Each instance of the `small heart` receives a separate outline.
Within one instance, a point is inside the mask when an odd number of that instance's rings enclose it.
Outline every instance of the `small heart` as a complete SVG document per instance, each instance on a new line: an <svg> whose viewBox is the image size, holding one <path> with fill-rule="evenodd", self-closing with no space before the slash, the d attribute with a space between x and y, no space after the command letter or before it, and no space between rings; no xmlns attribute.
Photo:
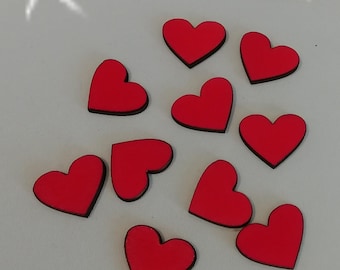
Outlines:
<svg viewBox="0 0 340 270"><path fill-rule="evenodd" d="M194 27L187 20L178 18L167 21L163 26L163 36L167 45L174 54L186 65L191 68L203 61L217 51L224 43L226 39L226 30L222 25L216 22L210 21L203 22L196 27Z"/></svg>
<svg viewBox="0 0 340 270"><path fill-rule="evenodd" d="M304 138L306 131L306 123L301 117L291 114L287 114L281 116L273 123L263 115L252 115L248 116L241 121L239 128L240 135L243 141L251 151L252 151L261 159L271 167L275 168L282 162L297 148Z"/></svg>
<svg viewBox="0 0 340 270"><path fill-rule="evenodd" d="M228 227L239 227L243 226L249 222L252 215L252 206L250 201L247 196L242 193L235 191L235 189L237 182L237 174L235 169L229 162L222 160L218 160L209 165L201 177L195 191L190 205L189 212L194 215L216 224Z"/></svg>
<svg viewBox="0 0 340 270"><path fill-rule="evenodd" d="M194 266L196 259L196 253L194 247L187 241L180 239L171 239L163 243L161 236L154 228L144 225L138 225L131 228L127 233L125 240L125 253L130 270L185 270L190 269Z"/></svg>
<svg viewBox="0 0 340 270"><path fill-rule="evenodd" d="M111 174L113 187L119 198L125 201L133 201L138 199L147 191L149 184L149 180L148 175L149 173L153 174L162 172L170 165L173 155L172 147L167 143L163 141L155 139L144 139L140 140L137 140L113 144L112 148L111 165Z"/></svg>
<svg viewBox="0 0 340 270"><path fill-rule="evenodd" d="M301 243L303 234L303 226L304 228L303 216L301 212L296 206L288 204L279 206L269 215L268 225L256 224L251 224L242 229L237 236L236 245L238 249L243 255L251 260L267 265L284 268L293 269L295 266Z"/></svg>
<svg viewBox="0 0 340 270"><path fill-rule="evenodd" d="M38 200L44 204L54 209L67 213L84 217L88 217L90 214L99 195L105 180L106 170L104 162L99 157L92 155L87 155L79 158L72 163L67 174L57 171L52 171L45 174L38 178L34 184L33 191Z"/></svg>
<svg viewBox="0 0 340 270"><path fill-rule="evenodd" d="M293 49L286 46L271 47L270 40L263 34L255 32L248 32L242 38L240 48L242 61L248 77L252 84L275 80L287 76L295 71L299 64L299 54Z"/></svg>
<svg viewBox="0 0 340 270"><path fill-rule="evenodd" d="M130 115L139 113L146 109L148 102L148 95L142 86L133 82L128 82L128 74L126 68L119 62L115 60L105 60L97 68L93 77L90 89L88 105L88 109L90 112L114 115Z"/></svg>
<svg viewBox="0 0 340 270"><path fill-rule="evenodd" d="M204 131L219 132L223 133L226 130L232 108L233 98L233 92L232 87L229 81L223 78L214 78L207 81L202 87L200 96L188 95L183 96L176 100L172 107L171 112L173 119L179 124L185 127Z"/></svg>

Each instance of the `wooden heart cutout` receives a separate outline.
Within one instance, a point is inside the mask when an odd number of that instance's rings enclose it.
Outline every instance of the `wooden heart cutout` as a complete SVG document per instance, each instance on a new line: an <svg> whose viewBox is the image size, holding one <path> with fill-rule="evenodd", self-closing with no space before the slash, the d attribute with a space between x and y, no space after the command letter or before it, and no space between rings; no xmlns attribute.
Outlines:
<svg viewBox="0 0 340 270"><path fill-rule="evenodd" d="M194 247L187 241L180 239L170 239L163 243L161 236L154 228L144 225L138 225L131 228L127 233L125 240L125 252L130 270L185 270L190 269L194 266L196 259L196 253Z"/></svg>

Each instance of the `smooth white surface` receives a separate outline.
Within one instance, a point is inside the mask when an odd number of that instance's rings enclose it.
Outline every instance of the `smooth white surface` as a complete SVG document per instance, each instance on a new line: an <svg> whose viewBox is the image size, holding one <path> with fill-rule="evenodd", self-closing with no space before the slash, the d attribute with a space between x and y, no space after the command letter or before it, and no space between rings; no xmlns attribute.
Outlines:
<svg viewBox="0 0 340 270"><path fill-rule="evenodd" d="M235 247L235 239L239 230L223 228L192 216L187 211L196 184L205 167L217 159L226 159L236 167L239 175L238 189L250 197L255 209L253 221L265 223L270 212L282 203L293 203L302 210L305 220L305 233L296 268L302 270L339 269L340 220L339 137L340 66L339 1L297 0L211 0L166 1L76 0L87 16L78 16L56 0L40 1L29 22L25 18L25 1L0 1L0 117L1 128L0 159L0 269L57 270L128 269L123 248L125 234L129 228L137 224L145 224L157 228L165 238L180 237L189 241L197 248L198 258L194 269L242 269L263 270L272 268L251 261L242 256ZM151 176L151 187L140 200L132 203L122 202L114 193L109 176L92 214L86 219L58 212L41 204L32 193L33 182L42 174L50 170L66 171L73 160L85 154L95 154L110 162L111 143L148 137L163 139L172 144L176 152L172 165L163 173ZM273 120L283 113L294 113L304 117L308 126L308 133L302 144L287 160L274 170L261 161L243 144L238 132L238 125L242 118L253 113L262 113ZM93 72L100 63L107 58L118 59L128 68L131 80L143 84L150 96L150 106L140 115L124 117L107 116L89 113L87 109L88 92ZM216 134L190 130L177 125L170 116L171 105L180 95L198 92L202 84L209 79L218 76L228 78L234 87L235 102L227 134ZM224 25L228 32L227 42L218 52L196 67L189 69L170 52L163 40L161 30L164 22L174 17L182 17L196 24L206 20L215 20ZM267 35L274 45L285 44L299 51L301 63L297 71L284 79L250 86L238 54L241 36L248 31L258 31Z"/></svg>

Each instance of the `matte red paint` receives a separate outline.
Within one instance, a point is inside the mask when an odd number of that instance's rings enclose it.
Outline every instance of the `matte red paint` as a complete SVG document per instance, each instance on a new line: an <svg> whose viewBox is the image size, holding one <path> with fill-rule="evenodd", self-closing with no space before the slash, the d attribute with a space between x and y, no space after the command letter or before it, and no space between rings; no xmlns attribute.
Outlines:
<svg viewBox="0 0 340 270"><path fill-rule="evenodd" d="M248 225L240 231L237 237L236 245L240 252L246 257L254 261L267 265L284 268L293 269L295 266L299 251L303 235L303 226L304 228L303 216L301 212L296 206L288 204L284 204L273 210L268 219L268 225L264 225L256 223Z"/></svg>
<svg viewBox="0 0 340 270"><path fill-rule="evenodd" d="M189 210L190 213L213 223L228 227L242 227L250 221L252 214L252 206L250 201L247 196L234 190L237 184L237 173L234 167L229 162L222 160L217 160L208 166L202 175L197 186L192 199Z"/></svg>
<svg viewBox="0 0 340 270"><path fill-rule="evenodd" d="M281 78L287 76L295 71L299 64L299 55L294 49L284 46L271 47L270 40L263 34L256 32L250 32L245 34L242 38L240 46L241 56L243 64L249 79L252 84L264 82Z"/></svg>
<svg viewBox="0 0 340 270"><path fill-rule="evenodd" d="M173 155L172 147L167 143L163 141L155 139L142 139L140 140L129 141L115 144L112 145L111 166L111 171L112 183L115 191L119 198L126 201L134 201L141 197L146 191L149 185L149 180L148 173L158 173L164 171L171 163Z"/></svg>
<svg viewBox="0 0 340 270"><path fill-rule="evenodd" d="M194 28L191 23L184 19L177 18L167 21L163 26L163 36L166 43L172 52L186 65L191 68L201 62L214 53L223 45L226 39L226 30L221 24L211 21L204 21Z"/></svg>
<svg viewBox="0 0 340 270"><path fill-rule="evenodd" d="M221 132L225 132L230 117L233 101L233 92L232 87L229 81L223 78L212 78L203 85L199 96L193 95L185 95L176 100L173 105L171 111L172 116L176 122L183 126L190 128L204 131Z"/></svg>
<svg viewBox="0 0 340 270"><path fill-rule="evenodd" d="M251 115L244 118L241 122L239 127L239 131L242 139L249 149L270 166L275 168L282 162L297 148L304 138L306 131L306 123L301 117L293 114L287 114L281 116L273 123L263 115Z"/></svg>
<svg viewBox="0 0 340 270"><path fill-rule="evenodd" d="M60 211L84 217L88 217L98 197L104 182L106 173L105 163L99 157L92 155L87 155L79 158L72 163L67 174L57 171L52 171L45 174L38 178L34 184L33 191L38 200L50 207Z"/></svg>
<svg viewBox="0 0 340 270"><path fill-rule="evenodd" d="M187 241L180 239L171 239L165 242L163 242L159 233L154 228L144 225L138 225L131 228L127 233L125 240L125 253L130 270L183 270L190 269L194 266L196 259L196 253L194 247Z"/></svg>
<svg viewBox="0 0 340 270"><path fill-rule="evenodd" d="M142 111L148 106L148 96L144 88L140 85L134 82L128 82L128 74L126 69L123 64L122 64L116 60L109 59L102 62L96 70L93 77L90 89L88 104L88 109L90 112L116 115L128 115L140 113Z"/></svg>

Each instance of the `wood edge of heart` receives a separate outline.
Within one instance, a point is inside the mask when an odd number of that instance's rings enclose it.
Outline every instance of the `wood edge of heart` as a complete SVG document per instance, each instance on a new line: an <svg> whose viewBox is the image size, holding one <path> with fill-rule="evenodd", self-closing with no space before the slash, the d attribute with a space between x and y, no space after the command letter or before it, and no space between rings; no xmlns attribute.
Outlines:
<svg viewBox="0 0 340 270"><path fill-rule="evenodd" d="M147 228L151 230L156 234L158 238L158 242L161 244L165 244L170 241L173 240L178 240L183 241L188 244L191 248L193 252L193 260L191 264L191 265L188 266L187 270L189 270L193 268L197 260L197 254L196 250L192 244L190 242L180 238L172 238L165 241L164 240L164 239L159 231L152 227L147 225L135 225L129 229L125 236L124 242L124 246L125 256L129 267L131 270L131 266L130 263L128 259L126 244L129 232L134 229L138 227L143 227Z"/></svg>
<svg viewBox="0 0 340 270"><path fill-rule="evenodd" d="M254 262L274 267L285 269L294 269L298 260L299 256L298 256L300 252L302 244L303 237L304 231L304 225L302 228L301 236L301 240L298 247L296 256L293 267L289 267L278 266L274 264L269 264L259 261L255 260L244 254L238 245L238 240L239 236L242 231L243 230L240 230L236 238L236 247L241 254L248 259ZM273 210L271 212L268 217L266 225L259 223L252 223L248 225L250 225L255 224L263 226L268 227L270 219L273 213L279 208L286 205L291 205L289 204L284 204L277 207ZM293 206L297 208L301 214L302 222L302 224L304 224L304 220L303 216L301 212L297 207L293 205Z"/></svg>
<svg viewBox="0 0 340 270"><path fill-rule="evenodd" d="M33 192L38 201L44 205L59 212L61 212L81 217L88 218L90 215L96 203L99 196L104 185L107 173L107 167L103 159L102 159L97 156L96 157L101 161L102 165L102 176L100 180L100 184L99 184L95 194L90 205L88 206L87 210L83 215L81 214L67 211L56 208L47 204L38 197L34 189L35 183L33 186ZM51 172L57 172L62 174L66 176L68 174L58 171L51 171L47 173L46 173L41 176L40 177ZM78 160L78 159L72 163L70 167L72 166L74 162Z"/></svg>
<svg viewBox="0 0 340 270"><path fill-rule="evenodd" d="M260 159L270 167L273 169L274 169L277 167L287 159L300 145L304 139L307 129L305 129L305 131L299 142L285 157L276 164L273 164L271 163L259 154L256 150L252 148L250 144L249 145L243 136L239 125L239 133L242 140L245 145Z"/></svg>
<svg viewBox="0 0 340 270"><path fill-rule="evenodd" d="M172 53L183 63L190 69L199 64L211 56L215 53L222 47L225 42L227 38L227 34L225 30L224 32L224 36L222 40L220 42L214 49L210 51L206 54L202 56L202 57L191 63L188 62L183 59L168 43L164 35L164 31L163 34L163 38L166 44Z"/></svg>
<svg viewBox="0 0 340 270"><path fill-rule="evenodd" d="M90 100L91 99L89 99L87 108L90 113L94 113L108 115L124 116L128 116L138 114L142 112L148 107L149 103L149 97L144 87L137 83L141 87L144 89L146 95L146 99L145 103L141 107L134 110L125 112L115 111L109 111L97 109L90 108L89 104ZM129 79L129 75L128 71L124 65L120 62L116 60L112 60L118 62L125 71L125 77L123 81L126 83L128 83ZM91 81L90 91L91 91L94 79L95 76L94 75ZM108 61L109 60L104 60L97 68L95 72L96 73L100 66L106 61Z"/></svg>
<svg viewBox="0 0 340 270"><path fill-rule="evenodd" d="M156 139L156 140L160 141L169 146L169 148L171 152L170 154L171 154L168 161L163 167L158 170L147 170L146 172L147 182L144 189L142 191L139 195L132 198L126 198L121 196L116 190L115 186L113 185L112 185L114 190L116 194L119 198L120 199L125 202L133 202L139 199L145 194L148 189L150 185L150 179L149 174L157 174L162 172L166 170L171 164L173 160L174 154L174 153L173 149L171 145L165 141ZM138 141L140 140L131 140L133 141L129 141L129 142ZM112 150L111 157L111 161L113 152ZM116 145L121 143L117 143L112 146ZM144 140L149 140L147 139L141 139Z"/></svg>

